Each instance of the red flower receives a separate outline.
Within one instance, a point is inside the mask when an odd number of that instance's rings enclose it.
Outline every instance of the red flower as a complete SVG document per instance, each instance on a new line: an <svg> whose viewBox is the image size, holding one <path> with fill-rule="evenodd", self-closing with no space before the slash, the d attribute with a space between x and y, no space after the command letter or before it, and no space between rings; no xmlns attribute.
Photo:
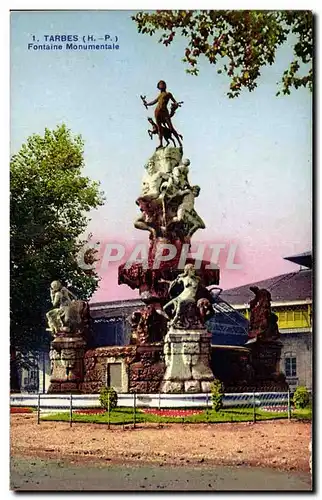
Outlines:
<svg viewBox="0 0 322 500"><path fill-rule="evenodd" d="M159 409L161 410L155 409L144 409L143 412L165 417L183 417L201 413L204 411L202 410L197 410L189 409L191 410L181 409Z"/></svg>
<svg viewBox="0 0 322 500"><path fill-rule="evenodd" d="M32 411L32 409L31 408L23 407L10 407L10 413L31 413Z"/></svg>

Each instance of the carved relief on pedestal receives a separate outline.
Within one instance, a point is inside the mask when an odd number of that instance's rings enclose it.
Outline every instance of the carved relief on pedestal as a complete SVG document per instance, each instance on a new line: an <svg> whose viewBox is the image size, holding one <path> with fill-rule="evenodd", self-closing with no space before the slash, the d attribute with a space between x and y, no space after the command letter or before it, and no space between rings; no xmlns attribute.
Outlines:
<svg viewBox="0 0 322 500"><path fill-rule="evenodd" d="M166 369L163 379L162 392L202 392L206 386L201 384L204 382L211 382L214 377L210 367L210 340L211 336L204 329L196 330L177 330L171 327L165 339L164 350ZM180 391L177 390L180 384Z"/></svg>

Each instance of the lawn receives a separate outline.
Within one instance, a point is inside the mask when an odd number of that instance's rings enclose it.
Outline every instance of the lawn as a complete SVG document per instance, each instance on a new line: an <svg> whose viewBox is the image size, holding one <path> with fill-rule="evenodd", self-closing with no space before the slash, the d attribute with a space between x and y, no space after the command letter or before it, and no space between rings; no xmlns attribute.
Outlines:
<svg viewBox="0 0 322 500"><path fill-rule="evenodd" d="M152 422L156 423L209 423L240 422L253 421L253 409L249 408L231 408L229 409L224 409L218 412L211 410L207 411L203 411L197 414L183 415L178 417L170 416L162 416L150 413L146 413L141 409L137 409L135 413L135 419L136 423ZM106 423L125 425L134 423L133 408L126 408L120 407L115 409L111 412L109 418L107 413L89 414L73 413L73 422L97 423L108 424ZM287 412L272 412L256 409L256 421L273 419L287 418ZM44 416L40 420L53 421L69 421L70 416L68 411ZM307 408L300 410L292 410L292 418L301 419L312 419L312 408Z"/></svg>

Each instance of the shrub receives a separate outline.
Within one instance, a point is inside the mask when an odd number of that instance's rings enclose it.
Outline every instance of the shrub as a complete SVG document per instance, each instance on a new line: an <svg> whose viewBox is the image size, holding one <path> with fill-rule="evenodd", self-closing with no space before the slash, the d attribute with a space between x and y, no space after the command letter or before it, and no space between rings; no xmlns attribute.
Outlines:
<svg viewBox="0 0 322 500"><path fill-rule="evenodd" d="M304 386L298 386L294 393L293 400L295 407L299 409L305 408L309 404L310 398L309 393L306 387Z"/></svg>
<svg viewBox="0 0 322 500"><path fill-rule="evenodd" d="M101 405L105 410L107 412L109 407L110 411L117 407L117 392L113 389L115 388L103 386L100 391L100 393L99 400Z"/></svg>
<svg viewBox="0 0 322 500"><path fill-rule="evenodd" d="M224 393L223 386L223 385L220 380L216 379L215 379L213 383L211 385L211 397L213 408L213 410L217 412L218 411L222 408L223 404L222 402Z"/></svg>

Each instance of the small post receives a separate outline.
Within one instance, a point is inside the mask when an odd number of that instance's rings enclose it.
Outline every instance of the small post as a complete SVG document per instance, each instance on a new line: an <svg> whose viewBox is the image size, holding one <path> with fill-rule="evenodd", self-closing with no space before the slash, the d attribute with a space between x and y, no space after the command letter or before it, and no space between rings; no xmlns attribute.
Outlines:
<svg viewBox="0 0 322 500"><path fill-rule="evenodd" d="M208 408L209 400L209 396L207 392L206 395L206 420L208 424L209 419Z"/></svg>
<svg viewBox="0 0 322 500"><path fill-rule="evenodd" d="M110 392L108 392L107 411L108 409L108 429L110 429Z"/></svg>
<svg viewBox="0 0 322 500"><path fill-rule="evenodd" d="M40 393L38 393L38 398L37 413L37 424L40 424Z"/></svg>
<svg viewBox="0 0 322 500"><path fill-rule="evenodd" d="M159 419L158 426L160 429L161 425L161 421L160 418L161 412L160 414L161 406L161 393L159 392L158 406L159 412Z"/></svg>
<svg viewBox="0 0 322 500"><path fill-rule="evenodd" d="M136 394L134 391L133 396L133 428L136 428Z"/></svg>
<svg viewBox="0 0 322 500"><path fill-rule="evenodd" d="M72 427L72 409L73 411L72 402L72 394L70 394L70 427Z"/></svg>
<svg viewBox="0 0 322 500"><path fill-rule="evenodd" d="M291 420L291 403L290 390L288 387L288 420Z"/></svg>
<svg viewBox="0 0 322 500"><path fill-rule="evenodd" d="M42 388L42 392L45 393L45 370L46 366L45 359L45 352L43 349L42 354L42 360L43 368L42 379L42 383L43 387Z"/></svg>
<svg viewBox="0 0 322 500"><path fill-rule="evenodd" d="M253 423L256 423L256 409L255 396L255 392L253 392Z"/></svg>

